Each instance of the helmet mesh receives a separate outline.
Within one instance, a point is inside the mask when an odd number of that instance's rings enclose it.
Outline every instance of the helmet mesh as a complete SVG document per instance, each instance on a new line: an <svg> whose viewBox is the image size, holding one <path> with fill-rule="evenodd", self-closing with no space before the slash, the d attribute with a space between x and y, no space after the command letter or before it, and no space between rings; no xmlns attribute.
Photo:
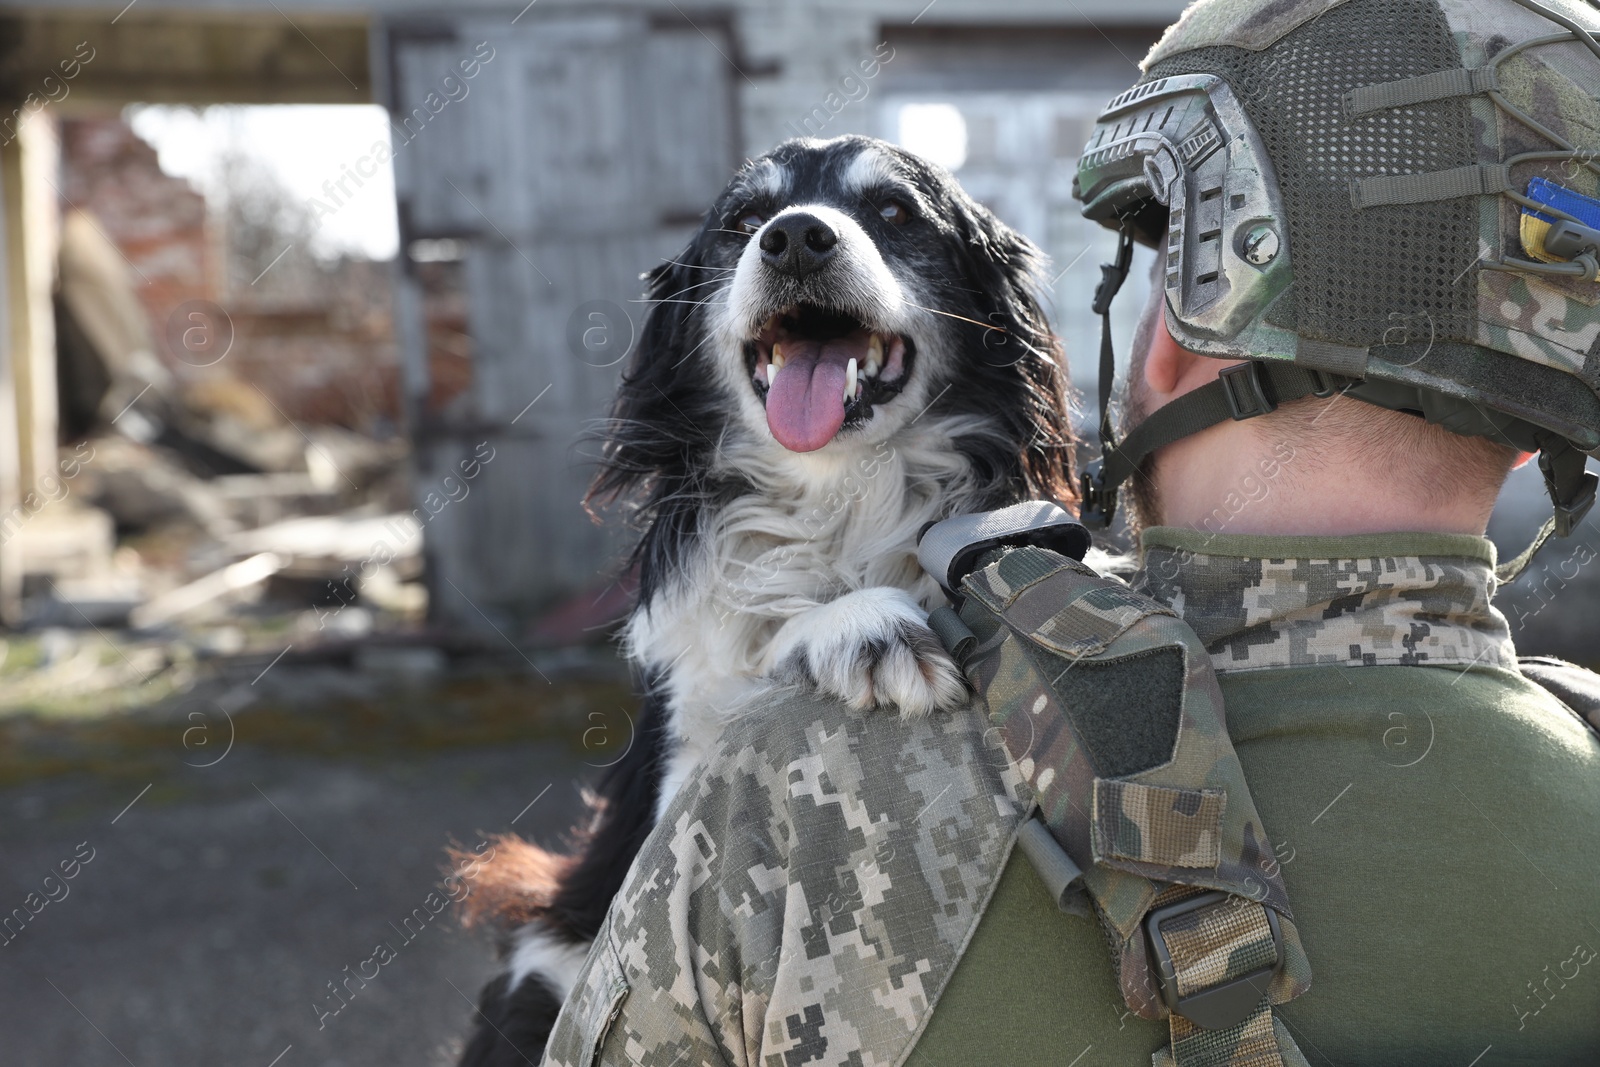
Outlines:
<svg viewBox="0 0 1600 1067"><path fill-rule="evenodd" d="M1353 120L1345 118L1340 97L1349 89L1462 66L1458 49L1435 0L1350 0L1297 29L1263 52L1216 45L1178 54L1153 65L1144 80L1185 73L1214 73L1227 80L1259 134L1275 168L1287 216L1284 221L1293 262L1294 328L1301 336L1363 347L1402 339L1476 341L1476 279L1466 272L1478 257L1478 198L1470 197L1425 204L1354 209L1350 191L1351 179L1444 170L1478 161L1470 105L1458 98L1387 110Z"/></svg>

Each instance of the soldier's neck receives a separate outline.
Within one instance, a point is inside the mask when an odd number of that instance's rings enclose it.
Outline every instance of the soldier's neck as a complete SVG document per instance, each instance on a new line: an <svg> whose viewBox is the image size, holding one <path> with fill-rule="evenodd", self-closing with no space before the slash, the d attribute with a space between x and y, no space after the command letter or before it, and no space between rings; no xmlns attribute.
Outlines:
<svg viewBox="0 0 1600 1067"><path fill-rule="evenodd" d="M1212 532L1283 535L1339 535L1409 531L1483 535L1495 502L1492 495L1467 491L1441 494L1430 502L1361 456L1358 449L1335 440L1294 441L1262 434L1246 423L1228 421L1162 449L1153 464L1151 501L1157 514L1145 517L1146 524L1185 527ZM1441 482L1453 481L1451 471L1439 471Z"/></svg>
<svg viewBox="0 0 1600 1067"><path fill-rule="evenodd" d="M1338 396L1325 401L1300 400L1296 415L1285 409L1262 418L1224 422L1162 448L1153 456L1151 485L1145 494L1143 524L1187 527L1212 532L1284 535L1341 535L1408 531L1483 535L1511 457L1508 450L1498 478L1484 467L1491 459L1445 445L1449 431L1408 424L1412 417L1366 407L1361 400ZM1147 349L1130 370L1132 409L1150 412L1215 380L1228 361L1192 353L1174 341L1161 319L1149 333Z"/></svg>

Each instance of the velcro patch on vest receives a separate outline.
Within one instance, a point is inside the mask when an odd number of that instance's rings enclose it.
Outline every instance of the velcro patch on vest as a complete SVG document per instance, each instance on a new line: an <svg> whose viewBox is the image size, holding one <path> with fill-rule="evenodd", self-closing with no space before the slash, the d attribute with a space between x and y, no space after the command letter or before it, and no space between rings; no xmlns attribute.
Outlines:
<svg viewBox="0 0 1600 1067"><path fill-rule="evenodd" d="M1094 782L1092 812L1093 846L1097 856L1181 868L1214 870L1220 863L1223 815L1228 794L1219 790L1186 790L1097 778Z"/></svg>

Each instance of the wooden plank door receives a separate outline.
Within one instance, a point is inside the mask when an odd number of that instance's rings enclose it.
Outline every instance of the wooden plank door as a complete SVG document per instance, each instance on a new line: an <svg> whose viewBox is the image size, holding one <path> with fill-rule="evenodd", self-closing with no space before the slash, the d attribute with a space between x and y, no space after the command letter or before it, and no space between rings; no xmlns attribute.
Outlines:
<svg viewBox="0 0 1600 1067"><path fill-rule="evenodd" d="M733 88L716 30L658 23L629 11L537 16L534 9L515 20L477 16L387 24L380 33L388 55L387 98L395 128L395 168L402 227L402 311L413 319L403 331L415 455L414 492L423 511L432 612L438 621L507 632L554 603L603 580L627 546L625 531L594 528L580 507L597 444L585 440L608 407L629 341L643 324L639 273L680 249L731 171L735 148ZM469 391L441 414L424 410L429 384L406 246L429 238L461 241L473 367ZM477 474L463 490L463 466Z"/></svg>

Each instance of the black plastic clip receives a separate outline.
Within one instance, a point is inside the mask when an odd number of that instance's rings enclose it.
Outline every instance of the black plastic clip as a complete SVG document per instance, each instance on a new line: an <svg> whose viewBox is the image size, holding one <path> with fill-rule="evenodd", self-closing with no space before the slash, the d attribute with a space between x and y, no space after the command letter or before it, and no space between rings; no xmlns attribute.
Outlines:
<svg viewBox="0 0 1600 1067"><path fill-rule="evenodd" d="M1570 500L1554 503L1555 534L1560 537L1570 536L1574 529L1580 524L1596 502L1597 489L1600 485L1600 477L1592 472L1583 472L1580 487Z"/></svg>
<svg viewBox="0 0 1600 1067"><path fill-rule="evenodd" d="M1220 891L1211 891L1151 911L1145 919L1145 927L1160 989L1171 1012L1206 1030L1228 1029L1244 1021L1259 1007L1284 958L1281 927L1276 913L1271 907ZM1176 970L1161 927L1170 920L1212 906L1262 907L1273 939L1275 954L1273 962L1238 978L1182 996L1178 991Z"/></svg>
<svg viewBox="0 0 1600 1067"><path fill-rule="evenodd" d="M1585 252L1593 254L1600 253L1600 231L1568 220L1558 220L1552 223L1543 241L1544 251L1550 255L1572 261Z"/></svg>
<svg viewBox="0 0 1600 1067"><path fill-rule="evenodd" d="M1236 422L1272 412L1278 405L1267 396L1261 365L1258 361L1247 361L1223 369L1219 376L1232 417Z"/></svg>
<svg viewBox="0 0 1600 1067"><path fill-rule="evenodd" d="M1119 232L1119 245L1114 263L1101 263L1101 278L1095 289L1092 307L1093 313L1100 316L1108 315L1113 300L1124 283L1130 270L1132 258L1132 242L1131 230L1125 228Z"/></svg>
<svg viewBox="0 0 1600 1067"><path fill-rule="evenodd" d="M1329 398L1339 391L1339 386L1335 384L1334 376L1327 372L1306 368L1302 368L1313 383L1312 396L1319 398Z"/></svg>
<svg viewBox="0 0 1600 1067"><path fill-rule="evenodd" d="M1117 491L1106 486L1102 459L1089 462L1080 474L1080 505L1079 522L1091 529L1106 529L1110 527L1117 505Z"/></svg>
<svg viewBox="0 0 1600 1067"><path fill-rule="evenodd" d="M1595 503L1600 480L1595 473L1586 470L1586 455L1563 440L1540 440L1539 465L1553 506L1554 534L1566 538L1581 523Z"/></svg>

